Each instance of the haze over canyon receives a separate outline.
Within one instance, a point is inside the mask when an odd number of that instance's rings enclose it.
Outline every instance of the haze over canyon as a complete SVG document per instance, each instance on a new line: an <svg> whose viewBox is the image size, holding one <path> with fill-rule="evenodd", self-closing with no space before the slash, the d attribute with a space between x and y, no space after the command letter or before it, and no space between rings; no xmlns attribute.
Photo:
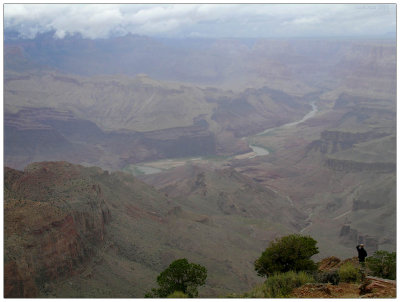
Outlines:
<svg viewBox="0 0 400 302"><path fill-rule="evenodd" d="M104 37L90 37L87 32L62 35L59 29L37 32L34 37L25 37L11 21L7 21L4 36L4 232L5 297L142 297L155 283L157 275L173 260L186 257L208 268L208 281L200 293L200 297L215 297L234 292L244 292L262 280L254 271L254 261L274 238L292 233L309 234L318 241L319 253L315 260L330 256L353 257L357 243L364 243L371 254L377 250L396 251L396 41L387 35L368 37L234 37L177 37L130 33Z"/></svg>

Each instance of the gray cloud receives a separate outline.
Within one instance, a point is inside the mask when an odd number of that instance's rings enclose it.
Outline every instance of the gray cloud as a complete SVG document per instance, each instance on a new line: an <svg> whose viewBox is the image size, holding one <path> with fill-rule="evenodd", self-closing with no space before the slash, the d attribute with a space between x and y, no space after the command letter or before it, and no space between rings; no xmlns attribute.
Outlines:
<svg viewBox="0 0 400 302"><path fill-rule="evenodd" d="M245 37L332 36L367 35L383 35L396 30L396 6L391 4L240 4L80 4L4 4L4 25L6 30L16 30L24 37L33 38L36 34L53 30L57 38L62 38L69 34L79 33L88 38L102 38L130 33L144 35L181 37L188 36L219 37Z"/></svg>

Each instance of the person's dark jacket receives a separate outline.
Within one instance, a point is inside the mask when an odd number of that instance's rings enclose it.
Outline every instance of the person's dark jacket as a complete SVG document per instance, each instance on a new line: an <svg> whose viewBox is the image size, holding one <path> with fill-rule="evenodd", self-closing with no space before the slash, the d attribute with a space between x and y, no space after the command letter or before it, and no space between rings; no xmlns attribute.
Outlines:
<svg viewBox="0 0 400 302"><path fill-rule="evenodd" d="M356 248L358 252L358 257L360 262L364 262L366 257L367 257L367 253L365 249L361 246L359 244Z"/></svg>

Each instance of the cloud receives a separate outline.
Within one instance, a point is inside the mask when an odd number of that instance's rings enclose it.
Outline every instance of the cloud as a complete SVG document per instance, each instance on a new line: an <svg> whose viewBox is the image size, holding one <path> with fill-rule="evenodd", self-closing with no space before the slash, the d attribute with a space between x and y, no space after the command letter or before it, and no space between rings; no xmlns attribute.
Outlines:
<svg viewBox="0 0 400 302"><path fill-rule="evenodd" d="M4 4L4 29L17 31L22 37L33 38L39 33L54 31L57 38L63 38L68 35L79 33L84 37L91 38L104 38L114 35L123 35L128 33L155 36L166 36L179 37L190 36L213 37L256 37L293 36L366 35L371 33L377 35L395 31L396 17L396 6L392 4L373 5L367 4Z"/></svg>
<svg viewBox="0 0 400 302"><path fill-rule="evenodd" d="M295 19L290 23L295 24L315 24L320 22L321 21L319 17L312 16L314 17L309 17L297 18Z"/></svg>

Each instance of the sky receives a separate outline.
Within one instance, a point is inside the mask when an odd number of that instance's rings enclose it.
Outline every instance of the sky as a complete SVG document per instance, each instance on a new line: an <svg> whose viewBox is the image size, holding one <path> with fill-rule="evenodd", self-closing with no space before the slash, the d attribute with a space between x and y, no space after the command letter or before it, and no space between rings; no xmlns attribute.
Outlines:
<svg viewBox="0 0 400 302"><path fill-rule="evenodd" d="M61 39L67 36L78 33L87 38L106 38L112 36L121 36L129 33L149 36L181 38L188 37L206 37L211 38L234 37L239 38L298 37L315 37L394 36L396 31L396 4L390 4L4 4L4 29L18 32L21 37L28 38L33 38L39 33L54 31L54 36Z"/></svg>

